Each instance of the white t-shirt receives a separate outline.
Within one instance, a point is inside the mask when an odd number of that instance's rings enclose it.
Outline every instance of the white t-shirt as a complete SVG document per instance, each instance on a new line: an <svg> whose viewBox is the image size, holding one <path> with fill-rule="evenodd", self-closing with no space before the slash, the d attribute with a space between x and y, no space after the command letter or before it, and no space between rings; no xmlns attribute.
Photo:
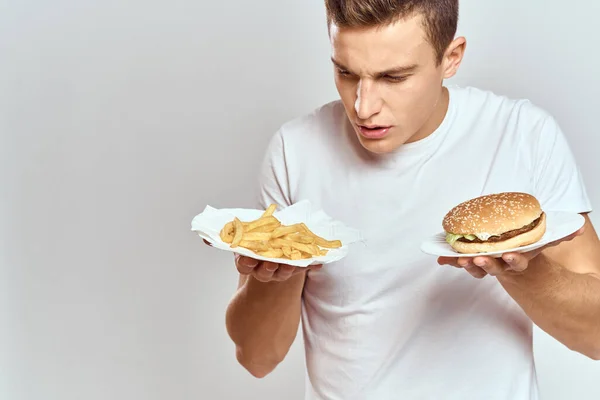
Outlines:
<svg viewBox="0 0 600 400"><path fill-rule="evenodd" d="M483 194L506 191L524 191L536 195L545 211L587 212L592 209L575 160L555 119L527 100L512 100L480 89L451 87L448 113L440 127L426 139L402 146L395 154L375 155L361 147L340 101L329 103L309 114L283 125L270 143L260 176L260 208L275 203L283 207L306 198L337 220L360 230L366 242L352 245L348 257L309 274L303 294L302 325L307 367L306 399L365 400L484 400L531 400L539 398L532 349L532 322L492 276L478 281L463 270L437 264L436 258L419 251L423 239L442 230L443 215L458 203Z"/></svg>

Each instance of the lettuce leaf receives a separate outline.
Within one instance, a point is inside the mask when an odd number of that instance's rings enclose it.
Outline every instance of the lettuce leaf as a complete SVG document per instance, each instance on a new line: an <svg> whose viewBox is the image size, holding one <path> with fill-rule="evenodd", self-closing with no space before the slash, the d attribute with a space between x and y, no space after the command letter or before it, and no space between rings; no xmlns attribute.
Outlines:
<svg viewBox="0 0 600 400"><path fill-rule="evenodd" d="M462 238L464 238L470 241L472 241L476 239L476 235L459 235L448 233L446 235L446 240L450 245L454 245L455 242Z"/></svg>

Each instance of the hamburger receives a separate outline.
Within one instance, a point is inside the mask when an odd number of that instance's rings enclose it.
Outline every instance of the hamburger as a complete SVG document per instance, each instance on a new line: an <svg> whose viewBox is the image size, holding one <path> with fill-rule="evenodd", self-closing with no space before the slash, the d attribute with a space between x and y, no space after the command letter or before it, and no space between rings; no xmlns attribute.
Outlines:
<svg viewBox="0 0 600 400"><path fill-rule="evenodd" d="M505 192L482 196L463 202L452 209L444 216L442 225L446 235L446 240L454 250L460 253L485 253L505 250L533 244L542 238L546 230L546 216L542 209L538 200L530 194L517 192Z"/></svg>

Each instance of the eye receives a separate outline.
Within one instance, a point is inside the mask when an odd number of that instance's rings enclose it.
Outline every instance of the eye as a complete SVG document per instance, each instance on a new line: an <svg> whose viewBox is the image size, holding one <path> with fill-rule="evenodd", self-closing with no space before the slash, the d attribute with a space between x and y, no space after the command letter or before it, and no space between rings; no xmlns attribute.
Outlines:
<svg viewBox="0 0 600 400"><path fill-rule="evenodd" d="M383 78L390 82L395 83L397 83L405 81L410 76L399 76L387 75Z"/></svg>
<svg viewBox="0 0 600 400"><path fill-rule="evenodd" d="M338 75L343 76L350 76L350 72L346 70L336 67L336 71Z"/></svg>

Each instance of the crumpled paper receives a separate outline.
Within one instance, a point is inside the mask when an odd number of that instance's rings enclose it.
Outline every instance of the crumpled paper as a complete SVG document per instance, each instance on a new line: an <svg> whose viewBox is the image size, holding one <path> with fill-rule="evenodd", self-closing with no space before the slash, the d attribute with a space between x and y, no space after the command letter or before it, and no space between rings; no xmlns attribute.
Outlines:
<svg viewBox="0 0 600 400"><path fill-rule="evenodd" d="M314 210L309 200L303 200L281 210L275 211L273 215L285 225L291 225L297 223L304 222L311 231L328 240L338 240L342 241L342 247L329 250L327 255L307 259L293 260L263 257L250 250L241 247L231 248L229 244L222 241L220 237L220 232L224 225L236 217L243 221L248 221L257 219L263 214L265 210L245 209L239 208L217 209L207 205L203 212L194 217L191 224L191 230L196 233L216 248L261 260L268 261L301 267L317 264L327 264L344 258L348 253L350 244L362 241L361 233L357 230L346 226L340 221L335 220L329 216L322 210Z"/></svg>

